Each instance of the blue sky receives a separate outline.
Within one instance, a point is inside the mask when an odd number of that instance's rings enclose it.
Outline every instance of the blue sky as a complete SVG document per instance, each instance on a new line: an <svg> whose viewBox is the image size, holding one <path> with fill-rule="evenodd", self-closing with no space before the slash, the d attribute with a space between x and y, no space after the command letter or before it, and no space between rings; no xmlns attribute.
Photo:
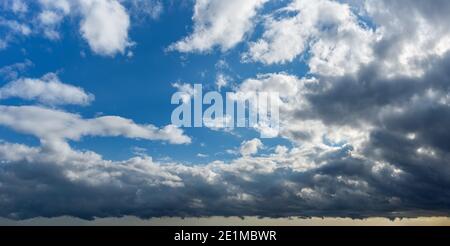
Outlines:
<svg viewBox="0 0 450 246"><path fill-rule="evenodd" d="M353 218L446 215L450 211L448 167L450 133L447 128L450 111L449 86L450 22L445 10L450 10L449 1L437 1L428 6L417 0L387 1L279 0L183 0L177 1L141 0L74 0L40 1L4 0L0 5L0 192L8 199L0 200L0 217L11 219L70 216L87 219L123 216L151 217L170 216L263 216L274 217L302 216L349 217ZM279 93L280 111L280 135L275 138L260 138L261 128L241 128L232 130L201 128L179 128L171 126L171 113L177 106L170 103L172 95L181 90L174 85L189 86L201 83L205 91L218 90L217 81L221 76L227 82L220 92L274 91ZM62 201L60 206L51 205L54 200Z"/></svg>
<svg viewBox="0 0 450 246"><path fill-rule="evenodd" d="M301 76L305 73L299 61L291 66L260 66L256 64L244 64L240 62L240 54L245 50L245 43L223 54L215 49L205 54L184 54L174 51L167 51L168 45L188 35L192 28L192 10L189 5L166 4L164 11L155 19L147 17L132 23L129 34L135 44L127 50L134 55L120 54L110 57L99 56L90 50L88 45L74 31L78 26L77 20L65 20L60 26L61 40L50 40L40 36L22 38L10 44L8 48L2 51L1 67L30 60L32 64L20 76L38 78L49 72L57 73L61 80L82 88L95 95L95 101L87 107L67 107L72 112L76 112L86 117L94 117L99 114L116 115L132 119L138 123L150 122L158 126L170 124L170 116L176 105L170 105L170 98L176 90L171 84L178 82L194 84L199 83L204 85L205 91L216 90L215 84L218 74L223 73L230 77L233 83L238 83L245 78L253 77L261 73L290 71ZM146 153L157 158L165 159L169 157L174 160L189 162L208 162L217 159L226 159L233 158L225 151L237 147L242 141L259 135L250 129L238 129L234 135L229 133L202 128L185 130L194 140L192 144L179 146L167 146L165 143L118 138L86 138L82 141L72 143L76 148L93 150L112 160L122 160L133 156L135 147L144 148ZM12 140L21 136L2 127L3 140ZM281 139L275 140L267 140L269 147L280 143L289 144ZM36 139L24 137L26 142L36 144ZM206 158L196 157L198 153L211 155ZM227 67L222 69L218 67L220 62L225 62ZM8 78L2 78L2 84L9 83ZM18 99L10 99L15 103Z"/></svg>

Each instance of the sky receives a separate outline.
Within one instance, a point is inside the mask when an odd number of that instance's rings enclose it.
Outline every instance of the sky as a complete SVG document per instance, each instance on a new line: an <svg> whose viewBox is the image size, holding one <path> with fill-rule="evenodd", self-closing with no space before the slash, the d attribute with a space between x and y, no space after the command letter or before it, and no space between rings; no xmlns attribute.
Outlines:
<svg viewBox="0 0 450 246"><path fill-rule="evenodd" d="M71 218L68 223L91 220L115 223L117 217L141 219L173 217L160 222L178 224L178 217L210 217L214 223L227 223L223 216L244 217L257 224L257 217L285 220L288 225L293 217L331 218L331 224L360 219L369 223L388 224L395 218L419 219L425 223L447 223L450 207L450 19L450 2L446 0L361 0L168 0L2 0L0 4L0 210L1 224L45 218ZM280 132L276 138L261 138L262 126L229 129L217 127L188 128L172 125L171 115L177 105L171 104L172 94L182 92L191 98L193 84L202 84L204 91L235 92L269 91L278 93L280 105Z"/></svg>

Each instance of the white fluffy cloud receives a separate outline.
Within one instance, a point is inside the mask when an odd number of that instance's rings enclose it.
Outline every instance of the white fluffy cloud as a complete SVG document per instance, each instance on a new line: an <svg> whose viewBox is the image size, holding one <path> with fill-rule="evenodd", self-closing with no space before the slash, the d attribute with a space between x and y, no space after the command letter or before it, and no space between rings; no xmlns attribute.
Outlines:
<svg viewBox="0 0 450 246"><path fill-rule="evenodd" d="M340 75L357 71L360 64L368 63L372 58L370 45L374 40L374 34L371 30L360 23L357 16L353 13L349 5L329 0L295 0L286 7L279 10L275 16L269 16L265 22L265 29L262 38L250 44L250 50L242 56L245 61L256 61L268 64L292 62L297 57L307 52L311 54L308 63L311 72L326 75Z"/></svg>
<svg viewBox="0 0 450 246"><path fill-rule="evenodd" d="M362 65L366 65L377 59L383 61L380 65L384 70L384 75L388 77L399 76L422 76L425 71L422 61L443 55L450 50L450 42L448 12L450 5L442 1L437 4L438 8L427 5L419 1L387 1L367 0L355 3L354 1L312 0L293 0L286 6L269 15L264 22L264 31L261 38L249 43L249 50L242 55L243 61L250 62L260 62L264 64L285 64L303 56L309 68L310 73L327 76L337 76L356 73ZM405 4L411 7L405 8Z"/></svg>
<svg viewBox="0 0 450 246"><path fill-rule="evenodd" d="M105 116L89 119L84 119L79 115L58 110L35 106L0 106L0 124L11 128L20 132L33 135L37 137L42 141L49 144L65 142L67 140L78 140L84 136L121 136L129 138L152 140L161 140L176 144L181 144L190 143L190 138L184 135L182 130L174 126L170 125L160 129L152 125L140 125L135 123L131 120L116 116Z"/></svg>
<svg viewBox="0 0 450 246"><path fill-rule="evenodd" d="M247 33L253 28L254 24L253 22L258 10L268 0L248 0L244 1L238 0L196 0L194 10L193 23L194 21L193 33L187 37L171 45L168 49L184 52L207 52L217 46L223 51L230 49L242 41Z"/></svg>
<svg viewBox="0 0 450 246"><path fill-rule="evenodd" d="M9 20L0 18L0 27L5 26L18 35L27 36L31 34L38 35L43 35L49 39L54 40L60 39L59 27L64 20L69 17L77 21L73 23L79 23L79 30L80 34L95 54L106 56L113 56L117 54L124 54L127 48L133 44L128 35L130 24L130 17L122 1L116 0L38 0L32 11L28 11L28 6L25 2L19 1L14 1L6 6L0 6L14 13L20 13L24 16L18 16L17 20ZM10 32L7 37L2 39L0 46L6 47L9 41L14 38Z"/></svg>
<svg viewBox="0 0 450 246"><path fill-rule="evenodd" d="M248 141L244 141L241 145L240 150L240 154L243 156L250 156L258 153L258 150L262 148L263 147L263 143L260 141L261 140L256 138Z"/></svg>
<svg viewBox="0 0 450 246"><path fill-rule="evenodd" d="M27 78L22 78L11 82L0 88L0 100L9 98L16 97L28 100L34 100L41 103L49 105L63 105L67 104L80 105L88 105L95 97L91 94L87 93L81 88L66 84L61 82L57 75L53 73L49 73L39 79Z"/></svg>
<svg viewBox="0 0 450 246"><path fill-rule="evenodd" d="M124 7L117 0L79 0L82 17L80 25L80 31L82 35L86 40L92 50L96 53L101 55L112 56L118 53L124 53L127 47L128 47L132 44L128 37L128 31L130 24L130 18Z"/></svg>

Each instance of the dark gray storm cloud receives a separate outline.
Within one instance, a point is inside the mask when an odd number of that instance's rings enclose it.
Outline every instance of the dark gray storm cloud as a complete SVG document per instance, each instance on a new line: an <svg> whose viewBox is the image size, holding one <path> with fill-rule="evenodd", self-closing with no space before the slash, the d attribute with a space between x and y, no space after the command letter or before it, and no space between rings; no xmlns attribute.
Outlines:
<svg viewBox="0 0 450 246"><path fill-rule="evenodd" d="M372 164L357 158L352 158L344 147L344 153L331 153L322 167L304 171L295 170L287 163L283 165L284 158L276 157L241 159L229 164L219 164L202 167L167 166L153 163L149 160L134 160L125 164L115 163L110 166L106 163L95 164L82 170L69 160L61 166L50 163L22 160L2 165L0 178L1 182L1 216L16 219L32 218L38 216L51 217L67 215L90 219L97 217L132 215L143 217L176 216L244 216L248 215L273 217L284 216L335 216L366 217L374 215L393 216L391 213L405 208L400 204L392 204L390 195L397 192L387 190L382 193L382 187L392 185L392 172L389 168L385 167L377 174L372 173ZM137 162L152 168L153 176L140 174L137 166L128 170ZM90 178L84 177L75 178L67 174L68 170L74 173L97 172ZM401 214L407 216L408 208Z"/></svg>

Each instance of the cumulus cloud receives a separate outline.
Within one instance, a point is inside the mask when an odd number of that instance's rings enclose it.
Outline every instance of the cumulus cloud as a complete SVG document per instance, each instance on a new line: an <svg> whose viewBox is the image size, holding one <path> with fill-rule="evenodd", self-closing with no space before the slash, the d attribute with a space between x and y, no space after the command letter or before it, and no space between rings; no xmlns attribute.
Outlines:
<svg viewBox="0 0 450 246"><path fill-rule="evenodd" d="M248 156L252 155L257 154L258 150L262 148L263 147L263 143L260 141L261 140L256 138L248 141L244 141L241 145L240 150L240 154L243 156Z"/></svg>
<svg viewBox="0 0 450 246"><path fill-rule="evenodd" d="M66 84L61 82L57 75L53 73L49 73L39 79L25 78L18 79L11 82L0 88L0 100L16 97L28 100L33 100L45 104L54 106L59 105L71 104L76 105L89 105L94 98L92 94L87 93L81 88Z"/></svg>
<svg viewBox="0 0 450 246"><path fill-rule="evenodd" d="M367 0L356 4L352 1L337 1L325 0L315 1L295 0L286 6L279 9L265 19L264 24L264 31L261 38L249 44L249 51L243 54L243 60L247 62L260 62L264 64L284 64L303 57L308 65L311 73L329 76L336 76L357 72L362 65L366 65L375 59L381 59L385 62L382 64L386 76L394 76L398 74L420 76L425 72L422 62L436 55L442 56L450 49L448 19L444 12L449 8L447 3L439 1L431 7L417 1L377 1ZM410 5L407 9L401 6Z"/></svg>
<svg viewBox="0 0 450 246"><path fill-rule="evenodd" d="M340 75L344 73L357 71L359 65L369 62L372 58L370 46L376 37L371 29L361 23L348 4L325 0L296 0L267 18L264 24L264 31L262 38L250 44L249 51L243 55L244 61L257 61L266 64L273 64L291 62L299 56L307 52L311 53L308 63L311 73L318 73L328 75Z"/></svg>
<svg viewBox="0 0 450 246"><path fill-rule="evenodd" d="M298 119L295 117L296 113L309 108L309 102L305 99L304 94L307 93L310 87L314 87L317 83L316 79L312 78L299 78L296 76L285 73L270 73L268 74L259 74L254 78L250 78L243 81L236 90L236 93L245 95L246 93L255 92L274 92L278 93L278 98L274 98L277 102L279 106L279 114L281 135L295 141L299 140L302 135L304 140L313 141L313 133L320 129L324 128L309 118L303 119ZM261 128L258 123L255 129L263 132L265 128ZM316 136L317 140L320 142L320 136ZM294 130L299 128L299 131Z"/></svg>
<svg viewBox="0 0 450 246"><path fill-rule="evenodd" d="M447 192L449 171L448 166L449 141L447 128L450 102L449 72L450 54L443 43L448 33L448 23L441 9L448 9L448 2L436 2L431 9L418 1L368 1L364 3L377 29L374 34L378 37L370 46L372 59L362 61L356 70L349 70L344 73L315 73L315 77L303 78L287 74L264 74L242 82L237 90L268 90L280 92L280 102L281 136L295 143L297 155L316 163L323 163L316 175L315 188L307 187L299 188L297 198L308 200L310 205L322 208L322 204L332 204L334 199L326 193L322 181L335 184L344 183L355 188L356 193L375 199L374 215L381 214L380 207L397 207L397 212L401 213L411 209L405 203L424 211L445 211L448 207ZM341 187L332 191L338 196L347 189ZM326 216L338 212L330 210L322 211ZM364 198L360 197L353 201L366 202ZM341 159L331 164L330 159ZM279 148L277 153L287 153Z"/></svg>
<svg viewBox="0 0 450 246"><path fill-rule="evenodd" d="M171 45L168 50L176 50L180 52L207 52L216 47L220 47L222 51L228 50L242 41L247 33L252 30L254 24L253 22L258 10L268 0L249 0L245 1L233 0L224 1L218 0L197 0L195 3L193 21L194 22L193 33L187 37Z"/></svg>
<svg viewBox="0 0 450 246"><path fill-rule="evenodd" d="M58 38L59 34L56 29L57 25L62 21L65 16L72 15L79 16L80 20L79 29L82 36L87 42L92 51L97 54L107 56L113 56L119 53L123 54L132 43L129 39L128 34L130 23L130 18L124 6L118 0L81 0L69 1L65 0L55 1L41 0L40 3L43 10L38 17L44 29L45 34L50 38Z"/></svg>
<svg viewBox="0 0 450 246"><path fill-rule="evenodd" d="M132 44L128 37L128 32L130 24L130 18L124 7L117 0L80 0L79 3L82 16L83 16L80 25L80 31L82 35L86 40L92 50L96 53L101 55L112 56L118 53L124 53L126 48Z"/></svg>
<svg viewBox="0 0 450 246"><path fill-rule="evenodd" d="M277 152L264 157L258 156L254 157L244 156L227 162L217 161L204 165L188 165L172 162L158 162L147 156L136 157L123 161L110 161L93 152L81 152L68 147L64 152L44 147L33 147L5 142L0 145L0 158L2 162L0 167L1 195L1 216L14 219L21 219L43 216L50 217L67 215L90 219L101 217L110 217L132 215L144 218L167 216L266 216L270 217L285 216L332 216L362 218L371 216L404 217L414 216L421 211L433 210L432 214L446 214L448 201L444 199L418 200L410 194L415 192L416 186L409 175L386 163L373 163L368 160L351 156L351 151L348 147L335 149L321 154L320 158L304 155L299 148ZM448 194L448 189L439 187L440 194ZM85 206L85 201L89 201L89 206ZM58 203L50 202L58 199Z"/></svg>

